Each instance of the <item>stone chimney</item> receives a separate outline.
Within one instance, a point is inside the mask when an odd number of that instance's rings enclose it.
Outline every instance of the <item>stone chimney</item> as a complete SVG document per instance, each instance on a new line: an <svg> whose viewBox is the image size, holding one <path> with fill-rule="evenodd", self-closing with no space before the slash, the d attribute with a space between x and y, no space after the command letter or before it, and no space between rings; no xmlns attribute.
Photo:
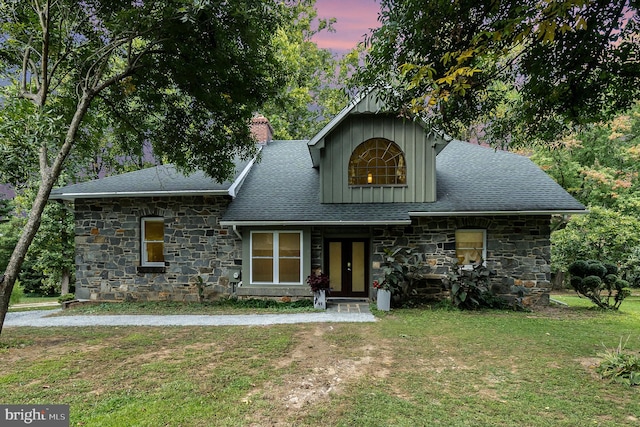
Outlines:
<svg viewBox="0 0 640 427"><path fill-rule="evenodd" d="M251 132L254 137L259 144L265 145L273 139L273 129L270 124L267 118L260 114L256 114L251 120Z"/></svg>

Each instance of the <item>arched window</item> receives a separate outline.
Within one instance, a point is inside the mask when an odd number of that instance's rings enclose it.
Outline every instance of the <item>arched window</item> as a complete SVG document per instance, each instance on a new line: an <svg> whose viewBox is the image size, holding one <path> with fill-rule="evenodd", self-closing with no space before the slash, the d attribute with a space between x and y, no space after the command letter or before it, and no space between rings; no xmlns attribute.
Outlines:
<svg viewBox="0 0 640 427"><path fill-rule="evenodd" d="M374 138L361 143L353 152L349 161L349 185L361 186L372 185L406 185L406 165L404 155L402 151L398 145L389 140L381 138Z"/></svg>

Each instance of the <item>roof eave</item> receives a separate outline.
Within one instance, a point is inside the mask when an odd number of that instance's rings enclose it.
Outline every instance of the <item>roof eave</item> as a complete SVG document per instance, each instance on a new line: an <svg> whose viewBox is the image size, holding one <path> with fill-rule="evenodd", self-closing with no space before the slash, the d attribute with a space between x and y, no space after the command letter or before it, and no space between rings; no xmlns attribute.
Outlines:
<svg viewBox="0 0 640 427"><path fill-rule="evenodd" d="M58 200L73 201L77 199L113 198L129 198L138 197L142 198L149 197L169 197L192 196L230 196L229 190L181 190L179 191L158 191L136 192L105 192L83 193L68 193L52 194L49 198L53 200Z"/></svg>
<svg viewBox="0 0 640 427"><path fill-rule="evenodd" d="M375 220L371 221L349 220L337 220L333 221L319 220L311 220L307 221L303 220L285 221L257 221L253 220L247 221L238 221L230 220L226 221L220 221L220 225L225 227L232 226L245 226L249 227L262 226L306 226L329 225L410 225L412 220Z"/></svg>
<svg viewBox="0 0 640 427"><path fill-rule="evenodd" d="M408 212L409 216L414 217L431 217L454 216L508 216L519 215L536 216L559 215L588 214L586 213L590 212L586 209L579 210L563 209L558 210L518 210L496 211L453 211L431 212Z"/></svg>

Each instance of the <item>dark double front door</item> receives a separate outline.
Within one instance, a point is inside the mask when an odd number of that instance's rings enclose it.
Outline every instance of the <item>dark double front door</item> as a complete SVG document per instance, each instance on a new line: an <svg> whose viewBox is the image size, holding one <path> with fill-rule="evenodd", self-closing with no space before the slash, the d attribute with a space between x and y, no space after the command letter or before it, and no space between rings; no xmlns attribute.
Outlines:
<svg viewBox="0 0 640 427"><path fill-rule="evenodd" d="M333 297L368 297L368 265L369 255L368 241L364 239L333 238L325 240L325 260L330 278L330 282L332 290L330 296Z"/></svg>

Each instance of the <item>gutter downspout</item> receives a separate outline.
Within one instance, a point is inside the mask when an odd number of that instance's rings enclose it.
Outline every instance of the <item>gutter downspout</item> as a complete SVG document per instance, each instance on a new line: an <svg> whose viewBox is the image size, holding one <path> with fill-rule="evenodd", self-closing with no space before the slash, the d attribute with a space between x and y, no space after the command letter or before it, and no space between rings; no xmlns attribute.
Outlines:
<svg viewBox="0 0 640 427"><path fill-rule="evenodd" d="M232 228L233 231L236 236L242 241L243 239L242 235L240 233L237 228L237 225L233 225Z"/></svg>

